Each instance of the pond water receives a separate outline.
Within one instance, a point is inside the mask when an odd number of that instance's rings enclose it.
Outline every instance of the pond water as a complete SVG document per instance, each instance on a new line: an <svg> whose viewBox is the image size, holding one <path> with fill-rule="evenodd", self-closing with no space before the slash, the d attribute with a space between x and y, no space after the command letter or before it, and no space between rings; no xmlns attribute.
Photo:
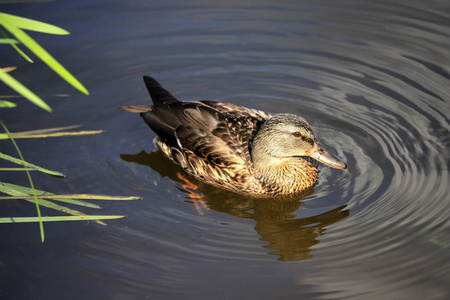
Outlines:
<svg viewBox="0 0 450 300"><path fill-rule="evenodd" d="M29 33L89 89L90 97L76 92L40 61L30 65L7 46L2 44L2 66L19 66L12 75L44 98L54 110L51 115L20 99L18 109L0 111L0 116L12 132L81 124L85 130L103 129L105 133L94 136L18 141L26 160L67 174L64 179L32 173L36 188L57 193L85 193L141 196L142 201L100 202L104 210L82 209L86 214L124 214L128 218L108 221L106 227L92 222L61 222L45 224L46 242L40 243L38 224L0 224L0 299L302 299L448 299L450 295L449 147L450 81L450 1L227 1L221 4L205 1L96 1L85 0L1 5L1 11L51 23L72 32L68 37ZM178 175L183 171L160 154L151 141L155 136L139 116L118 110L119 106L151 103L141 76L152 75L181 100L217 99L270 112L292 112L306 118L325 147L348 163L348 170L336 170L323 166L313 194L289 200L252 199L204 186L198 187L205 206L199 205ZM2 200L2 216L35 216L32 203ZM1 180L27 185L25 174L1 172ZM2 151L16 155L9 142L2 141ZM0 84L1 96L14 93ZM55 214L44 209L43 214Z"/></svg>

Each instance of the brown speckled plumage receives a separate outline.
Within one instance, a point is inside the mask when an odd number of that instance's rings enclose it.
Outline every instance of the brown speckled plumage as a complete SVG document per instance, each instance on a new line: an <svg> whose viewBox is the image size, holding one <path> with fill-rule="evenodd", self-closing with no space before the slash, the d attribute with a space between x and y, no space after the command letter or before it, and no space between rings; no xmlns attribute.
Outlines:
<svg viewBox="0 0 450 300"><path fill-rule="evenodd" d="M156 143L166 156L180 165L186 172L207 183L236 192L259 197L285 196L299 193L313 186L318 176L317 163L312 157L335 168L346 168L344 164L323 149L314 135L310 126L303 118L290 114L279 114L272 116L261 111L246 108L231 104L213 101L180 102L153 78L145 76L144 80L154 103L154 106L132 106L121 108L128 111L140 112L143 119L158 136Z"/></svg>

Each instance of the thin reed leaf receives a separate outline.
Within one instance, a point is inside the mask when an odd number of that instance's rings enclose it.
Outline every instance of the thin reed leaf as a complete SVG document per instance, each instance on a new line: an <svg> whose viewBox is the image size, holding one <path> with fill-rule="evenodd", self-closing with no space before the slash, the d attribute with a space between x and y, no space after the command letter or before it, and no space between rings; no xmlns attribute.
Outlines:
<svg viewBox="0 0 450 300"><path fill-rule="evenodd" d="M0 44L17 44L18 42L19 41L12 39L6 38L4 39L0 39Z"/></svg>
<svg viewBox="0 0 450 300"><path fill-rule="evenodd" d="M0 168L0 171L24 171L27 169L23 168ZM32 170L28 170L31 171L37 171L33 169L30 169Z"/></svg>
<svg viewBox="0 0 450 300"><path fill-rule="evenodd" d="M0 191L11 196L0 196L0 200L21 199L28 201L35 198L33 197L31 189L22 186L4 182L0 182ZM70 197L62 197L53 193L35 189L37 199L50 199L56 201L72 204L92 208L101 209L100 206L89 202L75 199L71 199Z"/></svg>
<svg viewBox="0 0 450 300"><path fill-rule="evenodd" d="M70 94L45 94L47 95L42 95L40 96L51 97L56 97L65 98L70 97ZM20 95L0 95L0 99L13 99L22 98L22 96ZM6 72L8 72L9 68L16 68L14 67L9 67L5 68L1 68L5 71L6 68Z"/></svg>
<svg viewBox="0 0 450 300"><path fill-rule="evenodd" d="M42 22L26 18L4 13L0 13L0 24L6 28L9 26L20 28L27 30L44 33L58 35L69 35L69 32L57 26Z"/></svg>
<svg viewBox="0 0 450 300"><path fill-rule="evenodd" d="M81 215L85 215L85 214L79 211L60 205L44 199L38 198L36 198L37 201L39 205L44 207L59 211L65 213L72 215L80 216ZM24 199L24 200L29 202L33 202L33 200L31 199Z"/></svg>
<svg viewBox="0 0 450 300"><path fill-rule="evenodd" d="M52 25L37 21L2 13L0 13L0 24L12 34L17 39L58 74L71 85L83 93L87 95L89 94L88 90L66 69L57 61L43 48L35 41L30 36L25 33L22 29L42 32L52 34L68 34L70 33L61 28Z"/></svg>
<svg viewBox="0 0 450 300"><path fill-rule="evenodd" d="M29 188L24 187L8 183L0 182L0 192L15 196L25 196L29 195L29 193L33 192L38 195L46 192L38 190L33 191ZM85 214L79 211L75 210L59 205L47 200L39 198L36 196L35 200L37 204L47 208L55 210L76 216L84 216ZM106 224L100 220L96 220L96 223L107 226ZM31 199L24 199L24 200L32 203L35 202Z"/></svg>
<svg viewBox="0 0 450 300"><path fill-rule="evenodd" d="M4 31L0 28L0 34L7 39L2 39L4 40L9 41L9 43L24 59L31 63L33 63L33 60L27 55L16 45L18 42L18 41L14 39L10 39Z"/></svg>
<svg viewBox="0 0 450 300"><path fill-rule="evenodd" d="M17 67L13 66L10 66L6 67L2 67L1 70L7 73L11 72L17 69Z"/></svg>
<svg viewBox="0 0 450 300"><path fill-rule="evenodd" d="M22 200L24 200L32 203L35 201L40 205L47 208L52 209L76 216L81 216L86 215L79 211L68 208L54 203L45 199L39 198L41 195L50 194L44 191L34 189L34 191L30 188L17 185L9 183L0 182L0 192L13 196L30 196L33 192L36 196L35 200L30 199L26 198ZM103 222L98 220L95 222L101 225L107 225Z"/></svg>
<svg viewBox="0 0 450 300"><path fill-rule="evenodd" d="M52 109L39 97L21 83L15 79L10 75L2 70L0 70L0 80L2 81L11 88L24 97L33 103L45 110L52 113Z"/></svg>
<svg viewBox="0 0 450 300"><path fill-rule="evenodd" d="M139 197L127 196L113 196L109 195L87 194L57 194L43 192L45 193L37 195L41 198L52 199L59 199L57 198L66 199L79 199L100 200L104 200L123 201L135 200L139 200L143 199ZM32 196L22 197L4 196L0 196L0 200L9 199L18 199L33 198Z"/></svg>
<svg viewBox="0 0 450 300"><path fill-rule="evenodd" d="M92 131L88 131L68 132L60 132L44 134L24 135L15 136L15 138L21 139L26 138L44 138L57 137L78 136L90 135L99 134L103 133L105 131L99 130L96 130ZM0 134L0 140L4 139L8 139L7 138L4 134Z"/></svg>
<svg viewBox="0 0 450 300"><path fill-rule="evenodd" d="M83 216L48 216L42 217L42 222L65 221L82 221L93 220L97 220L118 219L123 218L126 216L116 215L87 215ZM0 218L0 223L22 223L39 222L39 219L35 217L7 217L5 218Z"/></svg>
<svg viewBox="0 0 450 300"><path fill-rule="evenodd" d="M68 130L81 127L83 125L72 125L70 126L57 127L42 129L35 130L16 132L11 132L10 134L14 137L22 136L25 135L44 134L53 132L57 131L61 131Z"/></svg>
<svg viewBox="0 0 450 300"><path fill-rule="evenodd" d="M13 108L17 106L15 103L9 101L5 101L4 100L0 101L0 108Z"/></svg>
<svg viewBox="0 0 450 300"><path fill-rule="evenodd" d="M32 189L34 198L39 221L39 225L41 237L41 242L43 243L45 239L45 235L43 225L42 218L39 206L38 200L36 196L36 191L35 191L33 182L31 176L30 172L28 170L26 165L24 165L24 166L26 170L27 177L28 177L31 189ZM17 144L14 139L10 134L8 129L1 119L0 124L8 135L15 148L19 155L21 160L25 161L21 152Z"/></svg>
<svg viewBox="0 0 450 300"><path fill-rule="evenodd" d="M69 126L52 128L36 130L10 133L14 138L37 138L58 137L84 135L100 134L104 132L102 130L86 131L72 131L70 132L66 131L56 132L62 130L67 130L75 128L81 127L81 125L73 125ZM8 138L7 134L0 134L0 140Z"/></svg>
<svg viewBox="0 0 450 300"><path fill-rule="evenodd" d="M22 160L0 152L0 158L10 161L17 164L22 165L28 169L29 168L35 170L37 170L44 173L60 177L64 177L66 176L62 173L55 171L54 171L38 166Z"/></svg>

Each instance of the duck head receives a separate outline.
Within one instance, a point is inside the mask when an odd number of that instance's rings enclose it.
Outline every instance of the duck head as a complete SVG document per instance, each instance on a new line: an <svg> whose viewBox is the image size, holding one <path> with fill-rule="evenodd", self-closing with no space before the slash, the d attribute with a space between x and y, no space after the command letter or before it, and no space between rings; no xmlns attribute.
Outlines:
<svg viewBox="0 0 450 300"><path fill-rule="evenodd" d="M320 144L313 132L311 127L306 120L299 116L293 114L281 113L273 116L265 122L255 136L252 146L252 158L256 164L275 165L279 164L283 159L298 157L310 157L328 166L338 169L344 169L348 166L338 158L327 151Z"/></svg>

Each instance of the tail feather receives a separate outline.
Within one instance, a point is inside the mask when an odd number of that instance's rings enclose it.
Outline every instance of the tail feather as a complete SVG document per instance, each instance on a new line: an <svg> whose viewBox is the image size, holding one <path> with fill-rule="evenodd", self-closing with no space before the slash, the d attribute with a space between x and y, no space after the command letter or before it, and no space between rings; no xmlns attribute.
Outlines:
<svg viewBox="0 0 450 300"><path fill-rule="evenodd" d="M153 78L149 76L144 76L143 78L154 104L156 105L163 104L168 104L174 102L179 102L170 92L165 89Z"/></svg>
<svg viewBox="0 0 450 300"><path fill-rule="evenodd" d="M177 145L176 137L174 133L176 128L167 123L163 120L153 111L145 112L140 114L143 119L148 126L165 142L173 146Z"/></svg>
<svg viewBox="0 0 450 300"><path fill-rule="evenodd" d="M126 106L120 107L120 109L125 111L132 112L140 113L147 112L152 110L152 106L146 105L132 105L130 106Z"/></svg>

